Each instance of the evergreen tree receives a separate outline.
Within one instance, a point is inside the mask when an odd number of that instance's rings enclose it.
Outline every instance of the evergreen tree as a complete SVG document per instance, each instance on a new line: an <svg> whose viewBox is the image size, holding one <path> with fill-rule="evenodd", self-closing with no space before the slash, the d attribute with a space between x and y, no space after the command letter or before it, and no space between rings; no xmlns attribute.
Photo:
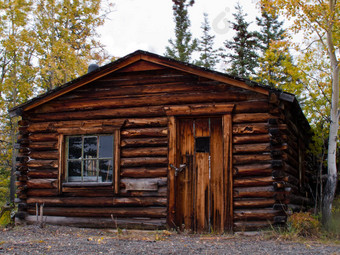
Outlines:
<svg viewBox="0 0 340 255"><path fill-rule="evenodd" d="M209 24L208 18L208 14L204 12L204 20L201 27L203 32L202 38L199 41L198 48L199 54L200 52L200 58L195 64L209 69L213 69L218 62L218 57L217 52L218 51L213 49L215 36L211 35L210 32L211 28Z"/></svg>
<svg viewBox="0 0 340 255"><path fill-rule="evenodd" d="M269 13L264 9L262 7L261 13L261 17L256 17L256 23L260 28L260 32L256 32L256 37L258 38L259 42L259 47L262 52L262 56L264 53L270 47L270 43L273 41L283 40L284 38L284 34L285 30L282 28L283 24L283 22L278 21L278 16L273 12L274 13Z"/></svg>
<svg viewBox="0 0 340 255"><path fill-rule="evenodd" d="M255 33L258 40L258 47L260 51L260 56L258 60L259 68L258 74L255 79L256 81L268 86L279 88L294 86L298 86L299 79L298 75L299 73L293 62L293 58L289 51L289 44L284 39L285 30L282 28L283 22L278 21L278 17L275 11L269 13L262 7L261 16L256 18L256 24L260 27L260 31Z"/></svg>
<svg viewBox="0 0 340 255"><path fill-rule="evenodd" d="M232 75L237 76L243 78L250 78L251 75L255 73L255 69L257 66L257 60L258 56L256 52L256 49L258 46L255 34L255 32L248 31L250 23L245 20L246 15L243 10L239 3L238 3L235 8L237 12L233 14L236 22L231 22L231 28L236 31L236 35L229 41L225 41L225 47L233 52L222 55L227 58L227 63L231 63L231 67L226 70Z"/></svg>
<svg viewBox="0 0 340 255"><path fill-rule="evenodd" d="M194 0L178 0L173 0L173 12L175 24L175 40L169 39L170 46L166 46L166 51L165 56L173 58L180 61L186 62L190 62L192 53L197 49L197 39L192 39L192 35L189 29L190 27L190 21L188 15L188 8L194 4Z"/></svg>
<svg viewBox="0 0 340 255"><path fill-rule="evenodd" d="M257 76L253 79L262 84L281 89L283 89L288 92L293 88L301 87L300 81L301 73L298 67L293 64L293 58L289 51L289 43L284 40L280 40L276 41L272 41L269 45L269 48L265 51L263 56L259 57L258 61L259 65L259 70Z"/></svg>

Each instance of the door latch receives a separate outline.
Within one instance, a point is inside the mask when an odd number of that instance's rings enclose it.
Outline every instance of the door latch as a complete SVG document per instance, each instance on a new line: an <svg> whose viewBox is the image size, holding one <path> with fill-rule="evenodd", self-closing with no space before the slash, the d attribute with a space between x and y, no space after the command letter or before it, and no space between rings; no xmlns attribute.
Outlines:
<svg viewBox="0 0 340 255"><path fill-rule="evenodd" d="M170 163L170 167L174 169L175 171L175 176L177 176L179 172L181 172L186 168L186 164L180 164L180 166L178 168L171 164Z"/></svg>

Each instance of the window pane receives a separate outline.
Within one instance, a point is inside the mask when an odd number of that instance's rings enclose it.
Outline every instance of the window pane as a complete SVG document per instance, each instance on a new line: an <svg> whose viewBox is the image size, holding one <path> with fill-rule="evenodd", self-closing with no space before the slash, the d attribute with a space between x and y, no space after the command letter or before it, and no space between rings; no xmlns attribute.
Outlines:
<svg viewBox="0 0 340 255"><path fill-rule="evenodd" d="M97 156L97 137L85 137L84 140L84 158L96 158Z"/></svg>
<svg viewBox="0 0 340 255"><path fill-rule="evenodd" d="M68 150L69 159L79 159L81 158L82 142L82 138L80 137L69 137L69 152Z"/></svg>
<svg viewBox="0 0 340 255"><path fill-rule="evenodd" d="M205 152L209 153L210 151L210 137L197 137L195 143L195 151L198 152Z"/></svg>
<svg viewBox="0 0 340 255"><path fill-rule="evenodd" d="M75 176L80 177L81 175L81 161L76 160L74 161L69 161L68 164L68 176L71 177L77 177Z"/></svg>
<svg viewBox="0 0 340 255"><path fill-rule="evenodd" d="M99 139L100 139L99 148L99 158L112 158L113 156L113 136L100 136Z"/></svg>
<svg viewBox="0 0 340 255"><path fill-rule="evenodd" d="M103 183L104 182L111 182L112 180L112 168L113 170L112 160L99 160L99 175Z"/></svg>
<svg viewBox="0 0 340 255"><path fill-rule="evenodd" d="M84 163L84 171L83 175L84 177L84 181L92 181L96 182L97 180L97 161L95 160L85 160Z"/></svg>

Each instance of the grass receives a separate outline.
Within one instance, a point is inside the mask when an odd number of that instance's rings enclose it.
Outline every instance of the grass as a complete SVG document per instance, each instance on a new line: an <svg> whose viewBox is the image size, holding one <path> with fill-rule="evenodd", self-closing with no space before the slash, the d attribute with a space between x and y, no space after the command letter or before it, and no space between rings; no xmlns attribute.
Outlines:
<svg viewBox="0 0 340 255"><path fill-rule="evenodd" d="M331 224L330 223L331 228L327 229L323 228L320 221L321 219L320 215L313 215L307 212L301 212L292 214L288 219L286 227L276 228L271 229L266 236L268 238L273 238L281 240L292 241L305 242L314 241L312 242L330 243L340 245L340 196L337 196L333 203L332 215Z"/></svg>

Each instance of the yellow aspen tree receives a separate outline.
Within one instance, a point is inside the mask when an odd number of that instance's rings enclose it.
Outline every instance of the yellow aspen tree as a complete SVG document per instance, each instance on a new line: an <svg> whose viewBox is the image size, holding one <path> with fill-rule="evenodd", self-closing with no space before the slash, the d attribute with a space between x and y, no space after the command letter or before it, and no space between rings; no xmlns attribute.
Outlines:
<svg viewBox="0 0 340 255"><path fill-rule="evenodd" d="M307 1L303 0L261 0L260 3L270 12L273 5L283 15L288 19L292 21L291 31L295 33L303 33L307 47L311 49L317 41L318 45L318 49L321 53L329 62L329 66L331 94L329 116L327 116L329 121L329 132L327 158L327 167L328 169L327 180L324 192L322 211L322 220L325 227L329 228L332 211L332 203L335 195L336 185L338 180L336 160L336 155L338 139L339 125L339 71L340 37L340 2L337 0L311 0Z"/></svg>

